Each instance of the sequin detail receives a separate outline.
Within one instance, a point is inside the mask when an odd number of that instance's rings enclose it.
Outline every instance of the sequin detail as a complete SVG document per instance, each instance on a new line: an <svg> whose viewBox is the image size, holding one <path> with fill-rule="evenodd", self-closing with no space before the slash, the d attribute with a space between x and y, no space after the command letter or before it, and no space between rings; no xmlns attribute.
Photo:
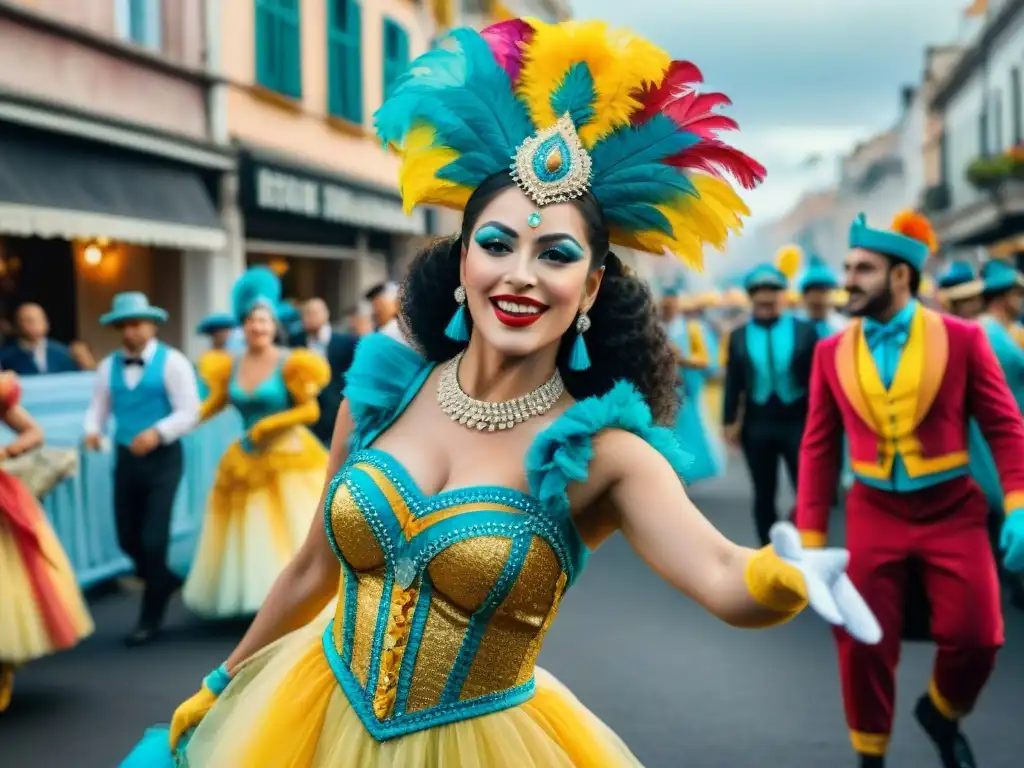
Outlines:
<svg viewBox="0 0 1024 768"><path fill-rule="evenodd" d="M391 716L395 706L400 672L410 633L412 618L417 603L418 593L417 589L407 589L396 585L393 590L388 623L384 636L377 687L373 703L374 712L378 719L384 720Z"/></svg>
<svg viewBox="0 0 1024 768"><path fill-rule="evenodd" d="M590 188L592 171L592 159L580 140L571 116L567 114L559 119L556 124L539 132L522 143L517 150L511 166L512 176L522 190L539 206L567 201L580 197Z"/></svg>

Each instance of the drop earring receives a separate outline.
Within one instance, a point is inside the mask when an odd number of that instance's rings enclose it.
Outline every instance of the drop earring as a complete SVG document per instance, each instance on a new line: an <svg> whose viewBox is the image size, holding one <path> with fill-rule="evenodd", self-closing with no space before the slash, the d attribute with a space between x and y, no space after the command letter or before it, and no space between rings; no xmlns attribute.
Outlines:
<svg viewBox="0 0 1024 768"><path fill-rule="evenodd" d="M470 331L468 319L468 312L466 308L466 291L464 287L460 285L454 290L454 297L458 306L445 331L445 336L453 341L462 343L470 341Z"/></svg>
<svg viewBox="0 0 1024 768"><path fill-rule="evenodd" d="M571 349L569 361L569 369L573 371L584 371L590 368L591 363L584 338L584 334L591 328L591 322L589 317L585 311L581 311L578 316L575 323L575 328L577 335Z"/></svg>

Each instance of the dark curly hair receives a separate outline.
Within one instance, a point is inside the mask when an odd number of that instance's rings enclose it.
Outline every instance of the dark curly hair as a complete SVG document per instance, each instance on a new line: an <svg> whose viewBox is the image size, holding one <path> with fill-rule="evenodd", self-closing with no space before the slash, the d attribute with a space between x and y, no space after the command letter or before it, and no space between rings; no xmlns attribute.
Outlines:
<svg viewBox="0 0 1024 768"><path fill-rule="evenodd" d="M593 255L592 269L604 266L605 272L595 302L588 312L592 325L585 337L592 366L584 371L570 371L568 363L575 332L571 327L563 337L558 354L558 366L569 393L578 400L608 392L617 380L629 380L644 397L657 423L671 424L679 405L679 381L678 360L657 317L655 302L649 289L609 249L609 232L597 200L588 193L572 201L582 215ZM401 322L428 361L442 362L456 356L466 345L449 339L444 332L457 307L453 294L460 283L461 244L467 243L483 209L501 192L516 184L506 171L489 177L476 189L465 208L461 234L436 240L419 253L412 263L402 291Z"/></svg>

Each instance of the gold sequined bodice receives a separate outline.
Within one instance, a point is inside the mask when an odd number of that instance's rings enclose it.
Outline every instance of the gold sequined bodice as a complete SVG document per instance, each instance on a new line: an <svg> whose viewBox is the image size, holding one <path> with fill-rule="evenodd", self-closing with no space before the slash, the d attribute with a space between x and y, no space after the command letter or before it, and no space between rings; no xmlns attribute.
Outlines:
<svg viewBox="0 0 1024 768"><path fill-rule="evenodd" d="M343 577L336 615L323 644L333 668L354 707L374 736L386 738L511 706L532 696L534 667L542 641L566 587L582 563L583 548L569 520L558 521L547 517L529 495L497 487L477 487L426 497L398 463L380 450L357 452L334 480L326 508L328 532L342 565Z"/></svg>

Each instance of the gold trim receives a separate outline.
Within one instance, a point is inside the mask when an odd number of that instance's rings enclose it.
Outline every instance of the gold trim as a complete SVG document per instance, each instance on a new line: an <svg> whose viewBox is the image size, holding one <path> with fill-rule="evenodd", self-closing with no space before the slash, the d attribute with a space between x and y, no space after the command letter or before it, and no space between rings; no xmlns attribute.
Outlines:
<svg viewBox="0 0 1024 768"><path fill-rule="evenodd" d="M945 376L949 354L949 341L945 323L939 314L929 309L921 308L917 311L922 315L924 339L924 363L917 395L917 405L912 430L916 429L927 415L934 402Z"/></svg>
<svg viewBox="0 0 1024 768"><path fill-rule="evenodd" d="M939 690L936 682L933 677L929 684L928 693L930 700L941 715L948 720L953 721L959 720L965 713L952 705Z"/></svg>
<svg viewBox="0 0 1024 768"><path fill-rule="evenodd" d="M843 391L854 410L866 425L878 434L878 429L861 387L857 361L857 347L862 336L862 322L859 318L847 328L842 334L837 345L835 363L838 380Z"/></svg>
<svg viewBox="0 0 1024 768"><path fill-rule="evenodd" d="M855 751L860 754L872 756L885 756L890 738L890 734L869 733L852 730L850 732L851 742Z"/></svg>

